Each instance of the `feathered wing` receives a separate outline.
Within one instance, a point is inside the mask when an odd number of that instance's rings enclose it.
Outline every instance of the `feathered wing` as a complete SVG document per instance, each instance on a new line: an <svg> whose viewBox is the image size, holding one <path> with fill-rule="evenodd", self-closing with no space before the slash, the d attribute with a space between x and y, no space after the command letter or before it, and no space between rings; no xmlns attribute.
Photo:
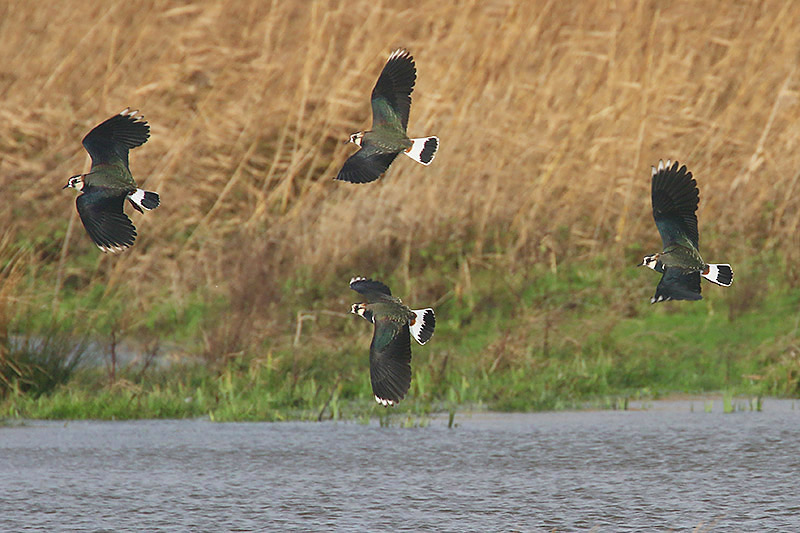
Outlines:
<svg viewBox="0 0 800 533"><path fill-rule="evenodd" d="M699 272L687 272L680 269L672 268L664 268L654 270L663 272L662 277L657 286L655 295L651 299L651 303L657 303L669 300L698 300L702 299L700 278L701 276Z"/></svg>
<svg viewBox="0 0 800 533"><path fill-rule="evenodd" d="M370 348L370 373L372 388L376 401L384 405L394 405L403 399L410 388L411 378L411 357L410 334L408 325L399 323L387 318L380 318L375 321L374 333Z"/></svg>
<svg viewBox="0 0 800 533"><path fill-rule="evenodd" d="M388 286L378 281L373 280L361 277L355 277L350 280L350 288L365 297L369 303L374 303L391 297L391 291Z"/></svg>
<svg viewBox="0 0 800 533"><path fill-rule="evenodd" d="M657 169L653 167L652 186L652 203L654 220L661 236L664 249L679 242L684 238L688 238L695 248L699 250L699 242L696 212L699 202L699 191L695 180L685 166L681 166L676 162L670 166L670 160L665 164L660 161Z"/></svg>
<svg viewBox="0 0 800 533"><path fill-rule="evenodd" d="M373 114L372 130L385 126L399 127L405 134L410 113L411 97L416 78L416 71L413 57L406 49L398 49L392 53L383 69L373 90L371 99Z"/></svg>
<svg viewBox="0 0 800 533"><path fill-rule="evenodd" d="M107 190L93 187L84 189L85 192L77 197L76 202L77 209L84 227L92 240L103 252L117 252L133 245L137 234L134 226L123 210L126 194L113 194Z"/></svg>
<svg viewBox="0 0 800 533"><path fill-rule="evenodd" d="M84 138L82 143L92 159L92 166L103 164L112 163L119 159L128 167L128 153L130 149L140 146L148 140L150 133L150 125L141 117L136 115L137 111L126 110L106 120L91 130Z"/></svg>
<svg viewBox="0 0 800 533"><path fill-rule="evenodd" d="M335 179L355 183L366 183L374 181L380 177L388 168L400 152L390 153L379 152L372 144L361 148L347 159L342 168Z"/></svg>

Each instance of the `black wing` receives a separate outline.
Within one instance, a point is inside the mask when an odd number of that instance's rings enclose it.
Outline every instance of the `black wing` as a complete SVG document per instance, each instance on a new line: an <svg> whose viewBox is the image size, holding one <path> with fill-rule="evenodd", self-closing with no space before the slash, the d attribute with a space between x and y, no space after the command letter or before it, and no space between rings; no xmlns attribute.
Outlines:
<svg viewBox="0 0 800 533"><path fill-rule="evenodd" d="M411 358L410 335L408 324L401 324L385 318L376 320L373 338L370 348L370 373L373 392L377 400L386 405L392 405L403 399L410 388L411 380Z"/></svg>
<svg viewBox="0 0 800 533"><path fill-rule="evenodd" d="M87 232L95 244L104 252L118 252L134 244L137 233L130 219L124 214L123 209L126 194L97 187L86 187L83 192L76 200L77 209L84 226Z"/></svg>
<svg viewBox="0 0 800 533"><path fill-rule="evenodd" d="M410 112L411 96L416 78L416 72L413 58L407 50L399 49L392 53L383 69L373 90L371 98L373 114L373 131L382 125L398 123L404 133L406 130Z"/></svg>
<svg viewBox="0 0 800 533"><path fill-rule="evenodd" d="M395 159L399 153L383 153L379 152L372 146L364 146L347 159L341 170L335 179L355 183L365 183L374 181L380 177L388 168Z"/></svg>
<svg viewBox="0 0 800 533"><path fill-rule="evenodd" d="M699 191L691 173L677 162L670 166L668 161L666 167L659 161L659 167L653 170L652 185L652 203L655 222L661 236L664 248L679 241L682 236L688 238L696 248L699 248L698 230L696 212L699 202Z"/></svg>
<svg viewBox="0 0 800 533"><path fill-rule="evenodd" d="M391 292L387 285L380 282L360 277L355 277L350 280L350 288L365 297L370 304L381 300L385 300L386 296L391 297Z"/></svg>
<svg viewBox="0 0 800 533"><path fill-rule="evenodd" d="M150 133L150 127L143 117L136 116L136 111L131 112L126 109L121 113L110 118L95 127L84 137L82 144L90 155L92 160L92 166L112 162L117 159L122 160L127 168L128 165L128 153L130 149L140 146L148 140Z"/></svg>
<svg viewBox="0 0 800 533"><path fill-rule="evenodd" d="M701 277L699 272L687 272L680 269L672 268L663 269L663 265L661 269L656 268L657 271L663 272L662 277L657 287L655 294L650 303L656 303L669 300L698 300L702 299L701 292Z"/></svg>

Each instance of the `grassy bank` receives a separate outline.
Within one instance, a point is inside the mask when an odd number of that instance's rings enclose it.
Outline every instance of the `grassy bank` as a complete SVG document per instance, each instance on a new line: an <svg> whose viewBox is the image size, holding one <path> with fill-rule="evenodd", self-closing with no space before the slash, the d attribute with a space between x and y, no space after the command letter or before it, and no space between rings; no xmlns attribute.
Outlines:
<svg viewBox="0 0 800 533"><path fill-rule="evenodd" d="M705 300L696 303L674 302L652 306L647 301L658 278L650 271L629 267L620 271L601 263L514 273L478 268L472 273L469 293L447 295L436 305L438 321L435 339L426 347L414 347L412 389L396 411L413 415L475 407L503 410L541 410L582 406L619 407L628 399L657 398L665 394L718 391L755 396L797 396L800 392L800 374L797 369L798 316L799 290L784 291L779 270L766 277L762 291L743 306L740 298L711 285L705 286ZM215 420L263 420L349 418L386 415L386 410L374 404L368 379L368 347L372 327L359 318L336 313L358 298L343 285L335 299L326 298L303 312L299 330L296 321L287 316L284 336L263 338L259 345L212 363L197 356L167 361L155 354L111 369L108 350L101 365L77 370L68 382L43 395L11 392L0 404L0 416L46 418L113 418L209 416ZM610 278L632 288L627 291L609 284ZM740 291L747 291L748 274L740 281Z"/></svg>

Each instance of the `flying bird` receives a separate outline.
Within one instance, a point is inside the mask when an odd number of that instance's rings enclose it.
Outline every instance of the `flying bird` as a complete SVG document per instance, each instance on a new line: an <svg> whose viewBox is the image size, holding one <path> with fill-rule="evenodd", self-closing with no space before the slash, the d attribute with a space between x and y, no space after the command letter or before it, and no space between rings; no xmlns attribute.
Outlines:
<svg viewBox="0 0 800 533"><path fill-rule="evenodd" d="M133 245L137 234L134 226L123 210L125 199L129 200L132 206L140 212L157 208L161 202L157 193L140 189L131 175L128 163L129 150L144 144L150 136L150 127L137 112L126 109L95 127L83 138L82 143L92 160L90 172L70 177L64 188L74 188L82 193L76 199L77 210L88 234L101 251L115 253L123 250Z"/></svg>
<svg viewBox="0 0 800 533"><path fill-rule="evenodd" d="M422 345L429 341L434 332L435 320L433 309L413 310L403 304L399 298L393 297L389 288L383 283L360 277L350 279L350 288L366 298L366 303L357 303L352 305L351 312L374 324L374 331L370 349L370 372L372 388L376 402L386 406L393 406L403 399L410 388L411 378L411 336Z"/></svg>
<svg viewBox="0 0 800 533"><path fill-rule="evenodd" d="M371 101L373 120L371 130L358 132L351 135L348 142L354 143L361 148L347 160L335 179L355 183L367 183L378 179L388 168L399 154L403 153L423 165L428 165L433 161L440 142L436 136L409 139L406 132L409 117L412 93L416 78L415 60L406 49L398 49L392 53L382 71L372 92Z"/></svg>
<svg viewBox="0 0 800 533"><path fill-rule="evenodd" d="M667 160L666 164L660 160L657 168L652 166L652 204L655 223L662 239L663 251L645 256L640 266L646 266L663 275L651 300L651 304L669 300L702 300L700 280L701 276L716 284L723 286L730 286L733 280L733 272L730 264L707 264L702 258L699 252L699 239L696 212L699 202L699 192L696 181L686 167Z"/></svg>

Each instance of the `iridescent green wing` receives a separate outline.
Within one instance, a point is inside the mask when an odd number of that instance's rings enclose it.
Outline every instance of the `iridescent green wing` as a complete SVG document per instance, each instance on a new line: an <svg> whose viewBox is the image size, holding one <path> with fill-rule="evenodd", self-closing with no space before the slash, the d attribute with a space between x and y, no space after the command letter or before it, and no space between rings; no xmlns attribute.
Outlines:
<svg viewBox="0 0 800 533"><path fill-rule="evenodd" d="M681 166L676 162L670 166L668 161L666 166L660 162L658 169L653 168L652 185L652 198L653 214L656 225L661 236L664 249L673 244L684 244L687 240L693 245L695 249L699 249L699 239L696 212L699 202L699 192L696 182L685 166Z"/></svg>
<svg viewBox="0 0 800 533"><path fill-rule="evenodd" d="M355 183L366 183L374 181L380 177L388 168L400 152L390 153L381 152L373 145L361 146L359 150L348 158L335 179Z"/></svg>
<svg viewBox="0 0 800 533"><path fill-rule="evenodd" d="M351 289L357 292L366 298L368 303L375 303L381 301L394 301L391 294L389 287L378 281L373 280L361 277L355 277L350 280L349 285Z"/></svg>
<svg viewBox="0 0 800 533"><path fill-rule="evenodd" d="M84 138L82 143L92 159L92 168L98 165L113 165L120 162L128 169L128 154L130 149L140 146L148 140L150 132L150 128L147 122L141 117L136 116L136 111L131 112L127 110L106 120L91 130Z"/></svg>
<svg viewBox="0 0 800 533"><path fill-rule="evenodd" d="M101 187L94 187L86 186L82 194L77 197L76 204L81 220L87 232L95 244L104 252L115 252L120 251L134 244L136 233L135 228L130 219L123 213L123 205L127 195L118 191Z"/></svg>
<svg viewBox="0 0 800 533"><path fill-rule="evenodd" d="M398 322L388 317L376 317L373 337L370 349L370 373L373 392L376 398L384 404L395 404L404 398L410 387L411 379L411 358L410 335L408 324Z"/></svg>
<svg viewBox="0 0 800 533"><path fill-rule="evenodd" d="M373 90L371 99L373 115L372 131L387 128L400 130L405 135L410 112L411 96L416 78L416 72L413 58L407 50L399 49L392 53L383 69L379 78Z"/></svg>
<svg viewBox="0 0 800 533"><path fill-rule="evenodd" d="M661 273L663 272L662 277L658 284L655 294L650 303L656 303L668 300L698 300L702 299L701 291L700 272L687 272L677 268L668 268L664 269L662 265Z"/></svg>

